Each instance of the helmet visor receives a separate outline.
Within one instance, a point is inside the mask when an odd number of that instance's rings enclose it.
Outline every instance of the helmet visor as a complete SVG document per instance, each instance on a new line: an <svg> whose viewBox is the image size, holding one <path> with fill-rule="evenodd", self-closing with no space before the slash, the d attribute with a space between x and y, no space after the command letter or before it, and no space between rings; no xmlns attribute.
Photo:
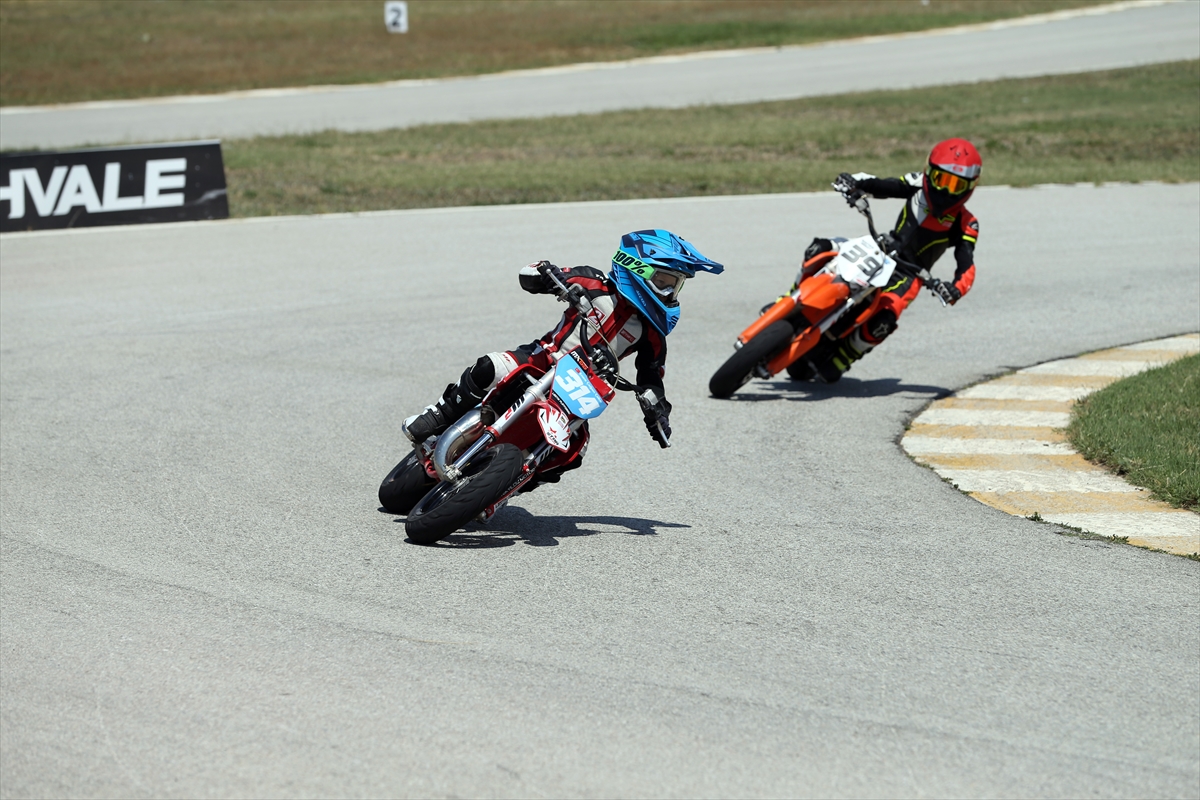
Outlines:
<svg viewBox="0 0 1200 800"><path fill-rule="evenodd" d="M974 188L977 181L964 178L936 167L930 167L928 176L931 184L935 189L943 190L953 195L959 195Z"/></svg>

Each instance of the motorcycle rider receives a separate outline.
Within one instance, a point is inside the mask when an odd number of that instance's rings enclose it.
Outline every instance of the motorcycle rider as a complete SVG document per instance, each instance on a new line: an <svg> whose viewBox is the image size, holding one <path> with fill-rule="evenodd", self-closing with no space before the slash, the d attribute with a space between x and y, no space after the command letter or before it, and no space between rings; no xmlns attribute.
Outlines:
<svg viewBox="0 0 1200 800"><path fill-rule="evenodd" d="M678 322L680 311L678 297L685 281L701 270L719 275L724 266L704 257L688 242L666 230L648 229L623 235L607 276L591 266L577 266L561 272L568 286L579 286L594 308L588 316L589 343L609 347L618 360L634 353L637 385L653 389L660 402L644 413L646 427L662 448L669 446L655 434L659 425L669 441L671 404L664 398L663 379L666 355L666 337ZM416 447L442 431L479 403L490 389L520 365L533 362L545 370L553 367L548 345L565 352L579 346L578 313L572 306L564 313L557 326L533 342L508 351L487 353L464 371L456 384L449 384L440 400L404 421L402 429ZM538 262L524 267L519 274L520 287L531 294L553 294L557 288L537 268L549 262ZM554 476L541 475L542 480L556 481L561 473L580 466L578 458Z"/></svg>
<svg viewBox="0 0 1200 800"><path fill-rule="evenodd" d="M979 230L978 219L964 206L978 184L983 160L974 146L963 138L950 138L933 146L924 173L912 172L901 178L880 178L866 173L840 174L834 185L851 202L863 193L876 198L904 198L906 202L899 215L892 236L897 240L899 257L929 270L948 248L954 250L956 269L953 281L931 280L931 286L948 304L954 304L970 290L975 278L974 252ZM896 274L891 285L883 291L880 308L847 336L841 336L856 317L848 313L845 326L834 326L808 359L801 359L789 366L789 374L798 380L818 377L829 384L837 381L853 364L895 331L900 316L921 290L922 279ZM806 277L828 260L821 255L835 249L829 239L816 238L805 251L802 277Z"/></svg>

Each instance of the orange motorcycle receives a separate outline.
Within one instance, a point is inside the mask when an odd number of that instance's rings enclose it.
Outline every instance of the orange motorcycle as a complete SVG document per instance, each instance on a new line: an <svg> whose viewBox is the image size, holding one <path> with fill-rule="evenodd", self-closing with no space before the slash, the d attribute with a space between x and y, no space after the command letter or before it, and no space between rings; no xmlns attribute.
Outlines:
<svg viewBox="0 0 1200 800"><path fill-rule="evenodd" d="M882 291L893 282L894 274L918 277L945 306L947 301L937 292L938 281L926 269L897 257L897 243L890 234L880 235L876 232L868 200L860 192L834 184L852 206L866 217L870 235L851 239L834 239L832 250L818 254L806 261L791 292L763 310L759 318L741 333L734 344L735 352L712 376L709 385L711 395L717 398L728 398L755 377L769 379L809 354L836 323L853 314L853 324L838 326L842 336L846 336L876 311L882 299Z"/></svg>

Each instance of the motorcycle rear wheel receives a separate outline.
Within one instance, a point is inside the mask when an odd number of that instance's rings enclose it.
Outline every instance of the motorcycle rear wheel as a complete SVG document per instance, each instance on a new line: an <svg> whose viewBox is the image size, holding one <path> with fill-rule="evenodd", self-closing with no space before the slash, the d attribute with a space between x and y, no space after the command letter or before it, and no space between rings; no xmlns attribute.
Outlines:
<svg viewBox="0 0 1200 800"><path fill-rule="evenodd" d="M416 504L434 485L435 481L428 476L424 467L415 452L411 452L387 475L379 488L378 496L381 506L390 513L398 515L407 515Z"/></svg>
<svg viewBox="0 0 1200 800"><path fill-rule="evenodd" d="M464 479L458 483L440 482L419 501L408 514L405 527L410 540L418 544L430 544L443 538L468 522L501 497L504 492L515 483L521 472L524 460L523 452L513 444L502 443L486 451L467 467Z"/></svg>
<svg viewBox="0 0 1200 800"><path fill-rule="evenodd" d="M751 379L755 366L774 355L792 339L794 332L792 324L784 319L769 326L735 352L714 374L710 380L709 389L712 396L718 398L728 398Z"/></svg>

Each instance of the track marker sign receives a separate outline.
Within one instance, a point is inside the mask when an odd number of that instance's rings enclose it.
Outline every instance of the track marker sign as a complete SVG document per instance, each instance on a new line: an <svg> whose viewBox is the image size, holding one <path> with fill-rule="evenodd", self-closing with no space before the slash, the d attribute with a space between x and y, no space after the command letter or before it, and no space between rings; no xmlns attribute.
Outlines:
<svg viewBox="0 0 1200 800"><path fill-rule="evenodd" d="M228 207L222 157L218 140L187 143L0 155L0 195L0 232L106 225L228 218Z"/></svg>
<svg viewBox="0 0 1200 800"><path fill-rule="evenodd" d="M408 16L407 3L402 0L388 0L385 4L385 24L389 33L408 33Z"/></svg>

